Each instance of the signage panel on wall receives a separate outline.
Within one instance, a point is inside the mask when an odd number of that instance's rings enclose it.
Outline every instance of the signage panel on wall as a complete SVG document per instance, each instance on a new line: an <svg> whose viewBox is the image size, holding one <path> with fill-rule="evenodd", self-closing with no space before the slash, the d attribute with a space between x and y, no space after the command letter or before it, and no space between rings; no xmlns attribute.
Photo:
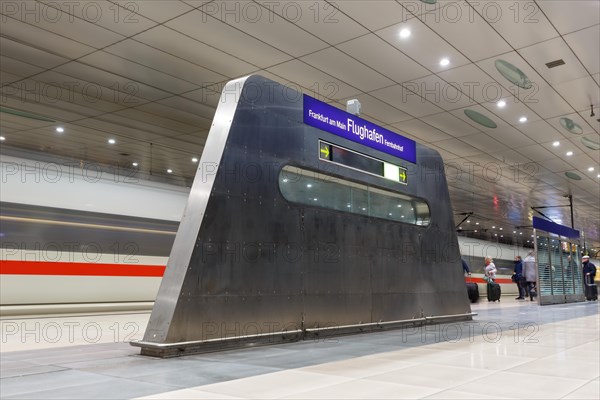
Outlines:
<svg viewBox="0 0 600 400"><path fill-rule="evenodd" d="M541 230L559 235L565 237L575 239L580 239L580 232L567 226L562 225L543 219L533 216L533 227Z"/></svg>
<svg viewBox="0 0 600 400"><path fill-rule="evenodd" d="M304 104L303 117L304 124L306 124L371 148L416 164L416 143L412 140L404 137L356 116L306 95L304 95L303 104Z"/></svg>

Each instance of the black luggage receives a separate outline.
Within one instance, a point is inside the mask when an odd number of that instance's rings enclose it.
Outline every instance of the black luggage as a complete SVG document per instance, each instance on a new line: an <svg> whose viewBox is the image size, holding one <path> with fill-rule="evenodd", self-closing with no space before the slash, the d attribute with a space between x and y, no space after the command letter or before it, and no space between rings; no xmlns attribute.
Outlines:
<svg viewBox="0 0 600 400"><path fill-rule="evenodd" d="M501 291L500 285L493 281L488 283L487 288L487 295L488 301L500 301Z"/></svg>
<svg viewBox="0 0 600 400"><path fill-rule="evenodd" d="M588 301L597 300L598 294L597 287L596 283L591 283L592 279L590 275L585 275L585 296Z"/></svg>
<svg viewBox="0 0 600 400"><path fill-rule="evenodd" d="M476 283L468 282L466 284L467 288L468 296L470 300L472 303L476 303L478 301L479 297L479 293L478 286Z"/></svg>

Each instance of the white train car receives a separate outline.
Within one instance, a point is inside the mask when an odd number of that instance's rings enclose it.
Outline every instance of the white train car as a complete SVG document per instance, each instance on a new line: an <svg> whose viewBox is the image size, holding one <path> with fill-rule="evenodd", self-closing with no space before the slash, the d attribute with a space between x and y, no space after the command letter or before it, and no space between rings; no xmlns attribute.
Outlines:
<svg viewBox="0 0 600 400"><path fill-rule="evenodd" d="M189 194L189 189L137 179L130 173L110 174L92 164L77 166L70 164L40 162L1 155L0 228L0 311L1 315L32 313L147 309L151 307L165 268L171 246Z"/></svg>
<svg viewBox="0 0 600 400"><path fill-rule="evenodd" d="M483 278L485 265L484 261L485 257L491 257L493 260L498 272L496 282L500 284L503 295L513 295L518 296L518 289L515 283L511 279L514 269L514 259L518 255L524 259L532 248L526 248L485 241L478 239L463 237L458 237L460 250L463 257L469 266L471 272L471 276L466 278L467 281L477 283L479 287L480 295L485 295L487 285Z"/></svg>

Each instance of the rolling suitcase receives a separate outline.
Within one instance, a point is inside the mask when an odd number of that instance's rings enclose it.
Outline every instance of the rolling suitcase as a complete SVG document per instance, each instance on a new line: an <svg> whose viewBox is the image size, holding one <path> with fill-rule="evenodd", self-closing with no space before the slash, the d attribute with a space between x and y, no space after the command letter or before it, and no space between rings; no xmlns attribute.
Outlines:
<svg viewBox="0 0 600 400"><path fill-rule="evenodd" d="M487 288L487 295L488 301L500 301L501 291L500 285L493 281L488 283Z"/></svg>
<svg viewBox="0 0 600 400"><path fill-rule="evenodd" d="M479 297L479 293L478 286L476 283L468 282L466 283L469 300L473 303L475 303L478 301Z"/></svg>
<svg viewBox="0 0 600 400"><path fill-rule="evenodd" d="M592 277L588 275L585 275L585 296L588 301L590 301L597 300L598 294L597 289L597 285L594 283L592 283Z"/></svg>

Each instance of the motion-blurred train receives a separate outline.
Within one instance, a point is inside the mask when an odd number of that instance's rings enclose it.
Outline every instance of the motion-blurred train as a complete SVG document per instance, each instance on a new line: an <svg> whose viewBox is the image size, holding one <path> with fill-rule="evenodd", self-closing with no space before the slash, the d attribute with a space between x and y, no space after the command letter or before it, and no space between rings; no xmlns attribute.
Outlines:
<svg viewBox="0 0 600 400"><path fill-rule="evenodd" d="M0 228L0 315L17 314L133 310L151 308L161 280L175 235L189 192L187 188L141 180L132 171L122 170L112 174L93 164L76 165L59 162L42 162L1 155Z"/></svg>
<svg viewBox="0 0 600 400"><path fill-rule="evenodd" d="M45 163L6 156L1 157L2 189L0 193L0 315L150 309L156 295L189 193L187 188L140 180L126 174L108 174L92 166L75 167L67 164ZM471 280L483 285L483 258L488 255L494 258L503 294L516 294L516 286L511 280L514 256L518 254L524 257L529 249L459 237L461 253L470 266L472 274Z"/></svg>

